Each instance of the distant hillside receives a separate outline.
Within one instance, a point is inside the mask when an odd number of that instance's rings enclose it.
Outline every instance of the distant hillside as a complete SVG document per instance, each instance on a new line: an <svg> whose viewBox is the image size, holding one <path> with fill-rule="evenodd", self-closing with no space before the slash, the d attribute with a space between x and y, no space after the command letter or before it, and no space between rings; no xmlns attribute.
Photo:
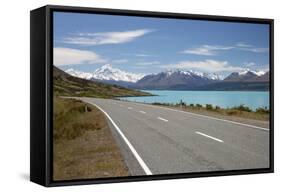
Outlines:
<svg viewBox="0 0 281 192"><path fill-rule="evenodd" d="M84 96L102 98L108 98L126 96L145 96L152 95L148 93L126 88L120 86L107 84L88 80L72 76L68 74L54 66L53 69L53 79L54 93L55 95L64 96Z"/></svg>

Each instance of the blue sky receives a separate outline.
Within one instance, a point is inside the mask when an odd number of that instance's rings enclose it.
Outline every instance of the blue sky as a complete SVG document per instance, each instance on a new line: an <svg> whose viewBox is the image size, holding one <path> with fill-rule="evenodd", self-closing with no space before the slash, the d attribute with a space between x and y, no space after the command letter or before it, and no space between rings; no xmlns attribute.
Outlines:
<svg viewBox="0 0 281 192"><path fill-rule="evenodd" d="M241 71L247 68L253 70L268 70L269 66L269 25L263 24L253 24L222 22L190 20L167 19L140 17L117 16L90 14L70 13L54 12L54 64L62 69L73 68L82 71L91 72L105 64L110 64L114 67L130 72L150 74L171 69L193 70L226 75L234 71Z"/></svg>

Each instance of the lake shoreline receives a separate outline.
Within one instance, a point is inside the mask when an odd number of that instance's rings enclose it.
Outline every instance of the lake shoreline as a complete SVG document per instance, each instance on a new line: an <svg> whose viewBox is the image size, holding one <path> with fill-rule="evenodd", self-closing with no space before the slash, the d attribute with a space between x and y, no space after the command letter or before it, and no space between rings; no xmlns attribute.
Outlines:
<svg viewBox="0 0 281 192"><path fill-rule="evenodd" d="M252 91L248 92L234 91L182 91L176 90L178 91L164 90L140 90L151 94L151 96L144 96L136 97L132 96L128 97L118 97L119 99L124 100L139 102L146 103L153 103L157 102L162 103L168 103L175 104L180 102L184 102L187 104L199 104L203 105L210 104L214 106L218 106L222 108L230 108L236 106L244 105L249 107L250 109L254 110L258 108L270 108L269 101L269 92L262 91Z"/></svg>

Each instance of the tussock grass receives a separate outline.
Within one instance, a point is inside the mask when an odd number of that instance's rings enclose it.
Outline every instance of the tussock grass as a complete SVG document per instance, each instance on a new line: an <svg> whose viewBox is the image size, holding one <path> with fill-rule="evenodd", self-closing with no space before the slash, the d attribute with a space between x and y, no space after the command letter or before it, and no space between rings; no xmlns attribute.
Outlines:
<svg viewBox="0 0 281 192"><path fill-rule="evenodd" d="M120 151L113 137L112 136L106 120L102 112L93 106L74 99L65 99L54 97L54 111L53 115L54 123L53 130L54 146L53 150L54 164L53 176L54 180L59 180L82 179L92 178L113 177L128 176L128 170L123 159Z"/></svg>

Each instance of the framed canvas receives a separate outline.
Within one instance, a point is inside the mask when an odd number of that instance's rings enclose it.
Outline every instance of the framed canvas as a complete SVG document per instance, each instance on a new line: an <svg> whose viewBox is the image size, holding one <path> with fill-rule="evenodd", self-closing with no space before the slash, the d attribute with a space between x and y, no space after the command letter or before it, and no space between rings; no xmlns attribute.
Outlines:
<svg viewBox="0 0 281 192"><path fill-rule="evenodd" d="M249 174L273 172L273 106L273 19L267 19L218 16L108 9L48 5L31 11L31 88L30 177L31 181L46 186L52 186L120 182Z"/></svg>

